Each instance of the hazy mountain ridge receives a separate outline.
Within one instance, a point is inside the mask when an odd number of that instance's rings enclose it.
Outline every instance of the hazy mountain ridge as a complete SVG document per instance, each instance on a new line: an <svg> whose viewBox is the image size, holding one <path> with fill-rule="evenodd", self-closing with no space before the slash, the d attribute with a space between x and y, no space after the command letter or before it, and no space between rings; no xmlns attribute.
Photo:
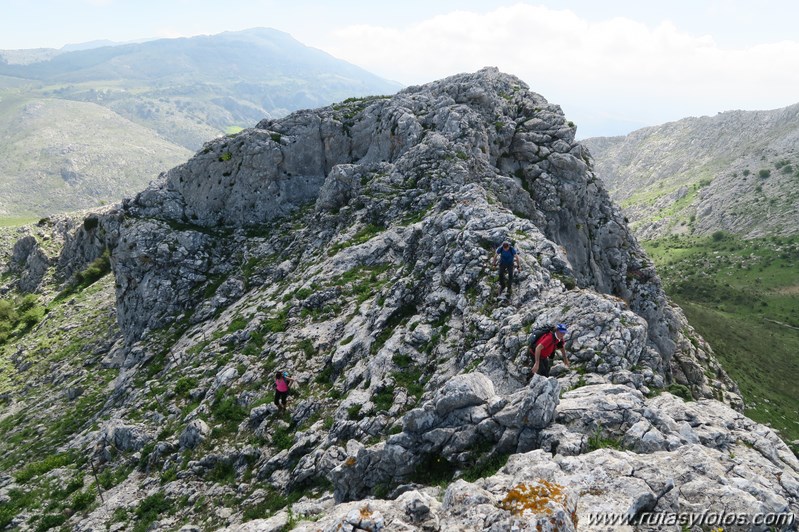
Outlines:
<svg viewBox="0 0 799 532"><path fill-rule="evenodd" d="M313 104L329 103L351 96L390 93L399 89L401 85L383 80L353 65L334 58L325 52L304 46L285 33L268 29L256 29L209 36L159 40L60 53L50 60L24 65L0 65L0 75L11 76L63 86L52 94L66 98L107 100L133 97L126 91L135 90L137 97L147 99L184 96L207 100L229 97L258 109L259 115L240 116L235 108L226 108L223 102L216 102L229 113L228 123L211 123L221 130L231 125L248 126L267 115L278 115ZM202 90L206 84L215 90ZM304 89L313 86L312 94Z"/></svg>
<svg viewBox="0 0 799 532"><path fill-rule="evenodd" d="M0 185L4 192L0 214L32 214L41 216L113 202L142 188L162 171L181 162L210 138L253 125L265 117L284 115L296 109L324 105L350 97L394 92L400 87L320 51L302 45L283 32L264 29L182 39L165 39L133 44L121 44L71 51L63 50L3 51L0 66L0 130L6 130L4 150L8 157L0 164ZM55 111L50 125L25 119L23 109L46 105ZM86 190L74 187L70 181L62 182L62 177L80 174ZM77 151L66 162L60 153ZM112 119L102 107L120 115ZM29 129L34 126L47 128L49 132ZM119 149L127 150L122 158Z"/></svg>
<svg viewBox="0 0 799 532"><path fill-rule="evenodd" d="M799 104L772 111L728 111L713 117L688 118L659 126L638 130L624 137L585 139L585 143L594 157L598 175L606 182L613 198L621 204L637 235L647 239L674 233L708 234L721 229L741 236L792 235L799 231L799 222L795 215L799 207Z"/></svg>
<svg viewBox="0 0 799 532"><path fill-rule="evenodd" d="M129 201L79 218L58 217L15 231L2 281L8 295L24 281L49 304L49 312L21 319L0 359L0 461L11 474L0 479L4 523L20 526L64 525L79 530L104 528L171 529L179 526L315 530L384 526L426 530L585 528L593 511L629 516L743 508L792 516L799 510L799 462L774 432L741 416L738 390L715 361L712 351L667 300L653 268L598 179L562 112L513 76L486 69L399 92L392 98L351 99L326 108L302 111L214 141ZM536 324L568 322L571 370L557 363L552 378L528 377L527 335ZM484 268L498 241L516 239L523 267L511 306L496 301L496 278ZM287 415L272 406L272 375L285 368L299 381ZM24 298L15 305L21 313L37 309Z"/></svg>

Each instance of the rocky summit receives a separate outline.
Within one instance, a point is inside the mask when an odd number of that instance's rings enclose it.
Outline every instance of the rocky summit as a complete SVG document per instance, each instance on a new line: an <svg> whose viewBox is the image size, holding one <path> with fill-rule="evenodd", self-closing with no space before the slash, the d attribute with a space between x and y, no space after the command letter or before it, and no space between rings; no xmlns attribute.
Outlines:
<svg viewBox="0 0 799 532"><path fill-rule="evenodd" d="M590 155L574 138L575 129L562 112L513 76L488 68L401 91L396 96L353 99L325 108L302 111L208 143L190 161L165 173L147 189L119 205L78 217L50 219L16 231L5 247L4 293L32 292L48 302L47 313L8 338L2 358L2 464L0 498L10 510L4 523L24 530L63 525L73 530L448 530L707 529L742 530L791 529L799 504L799 461L774 431L743 417L741 396L706 344L664 294L657 274L594 172ZM549 377L531 376L527 340L533 330L547 323L565 323L569 368L558 358ZM498 280L490 261L502 240L514 241L521 263L510 300L497 298ZM285 372L294 380L286 413L273 405L275 372Z"/></svg>

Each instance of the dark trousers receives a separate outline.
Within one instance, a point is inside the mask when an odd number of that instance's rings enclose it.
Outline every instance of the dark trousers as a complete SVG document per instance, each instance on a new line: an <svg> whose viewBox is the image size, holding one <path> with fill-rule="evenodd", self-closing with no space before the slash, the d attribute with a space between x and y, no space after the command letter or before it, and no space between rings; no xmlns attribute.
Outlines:
<svg viewBox="0 0 799 532"><path fill-rule="evenodd" d="M548 356L547 358L539 358L539 365L538 369L537 374L541 375L545 377L549 377L551 366L551 360Z"/></svg>
<svg viewBox="0 0 799 532"><path fill-rule="evenodd" d="M284 392L278 391L276 389L275 393L274 404L280 408L285 408L287 400L288 395L288 391Z"/></svg>
<svg viewBox="0 0 799 532"><path fill-rule="evenodd" d="M509 294L512 290L513 274L513 263L507 264L499 263L499 275L500 293L505 287L505 276L507 273L507 286Z"/></svg>

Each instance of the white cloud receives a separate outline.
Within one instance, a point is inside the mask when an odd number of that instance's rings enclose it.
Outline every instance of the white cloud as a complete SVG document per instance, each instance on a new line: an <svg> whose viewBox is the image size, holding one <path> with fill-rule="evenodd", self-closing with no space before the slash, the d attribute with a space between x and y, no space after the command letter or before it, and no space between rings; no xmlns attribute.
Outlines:
<svg viewBox="0 0 799 532"><path fill-rule="evenodd" d="M460 72L476 70L484 66L494 66L519 77L552 102L561 104L567 110L585 109L597 116L635 116L636 126L660 123L690 115L710 114L729 109L770 109L799 102L799 41L784 41L737 49L721 48L710 35L692 35L681 31L667 20L653 27L622 17L596 22L583 19L571 11L524 4L518 4L484 13L458 11L434 17L408 27L349 26L334 32L324 49L382 76L408 84L422 83ZM581 118L571 115L579 125Z"/></svg>

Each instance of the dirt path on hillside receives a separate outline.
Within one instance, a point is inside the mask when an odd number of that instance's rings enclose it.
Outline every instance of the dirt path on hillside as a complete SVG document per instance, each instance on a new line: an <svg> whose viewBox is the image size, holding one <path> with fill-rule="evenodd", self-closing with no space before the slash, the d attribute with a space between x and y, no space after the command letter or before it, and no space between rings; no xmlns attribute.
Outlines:
<svg viewBox="0 0 799 532"><path fill-rule="evenodd" d="M776 293L783 295L799 295L799 285L793 285L791 286L783 287L773 291Z"/></svg>

